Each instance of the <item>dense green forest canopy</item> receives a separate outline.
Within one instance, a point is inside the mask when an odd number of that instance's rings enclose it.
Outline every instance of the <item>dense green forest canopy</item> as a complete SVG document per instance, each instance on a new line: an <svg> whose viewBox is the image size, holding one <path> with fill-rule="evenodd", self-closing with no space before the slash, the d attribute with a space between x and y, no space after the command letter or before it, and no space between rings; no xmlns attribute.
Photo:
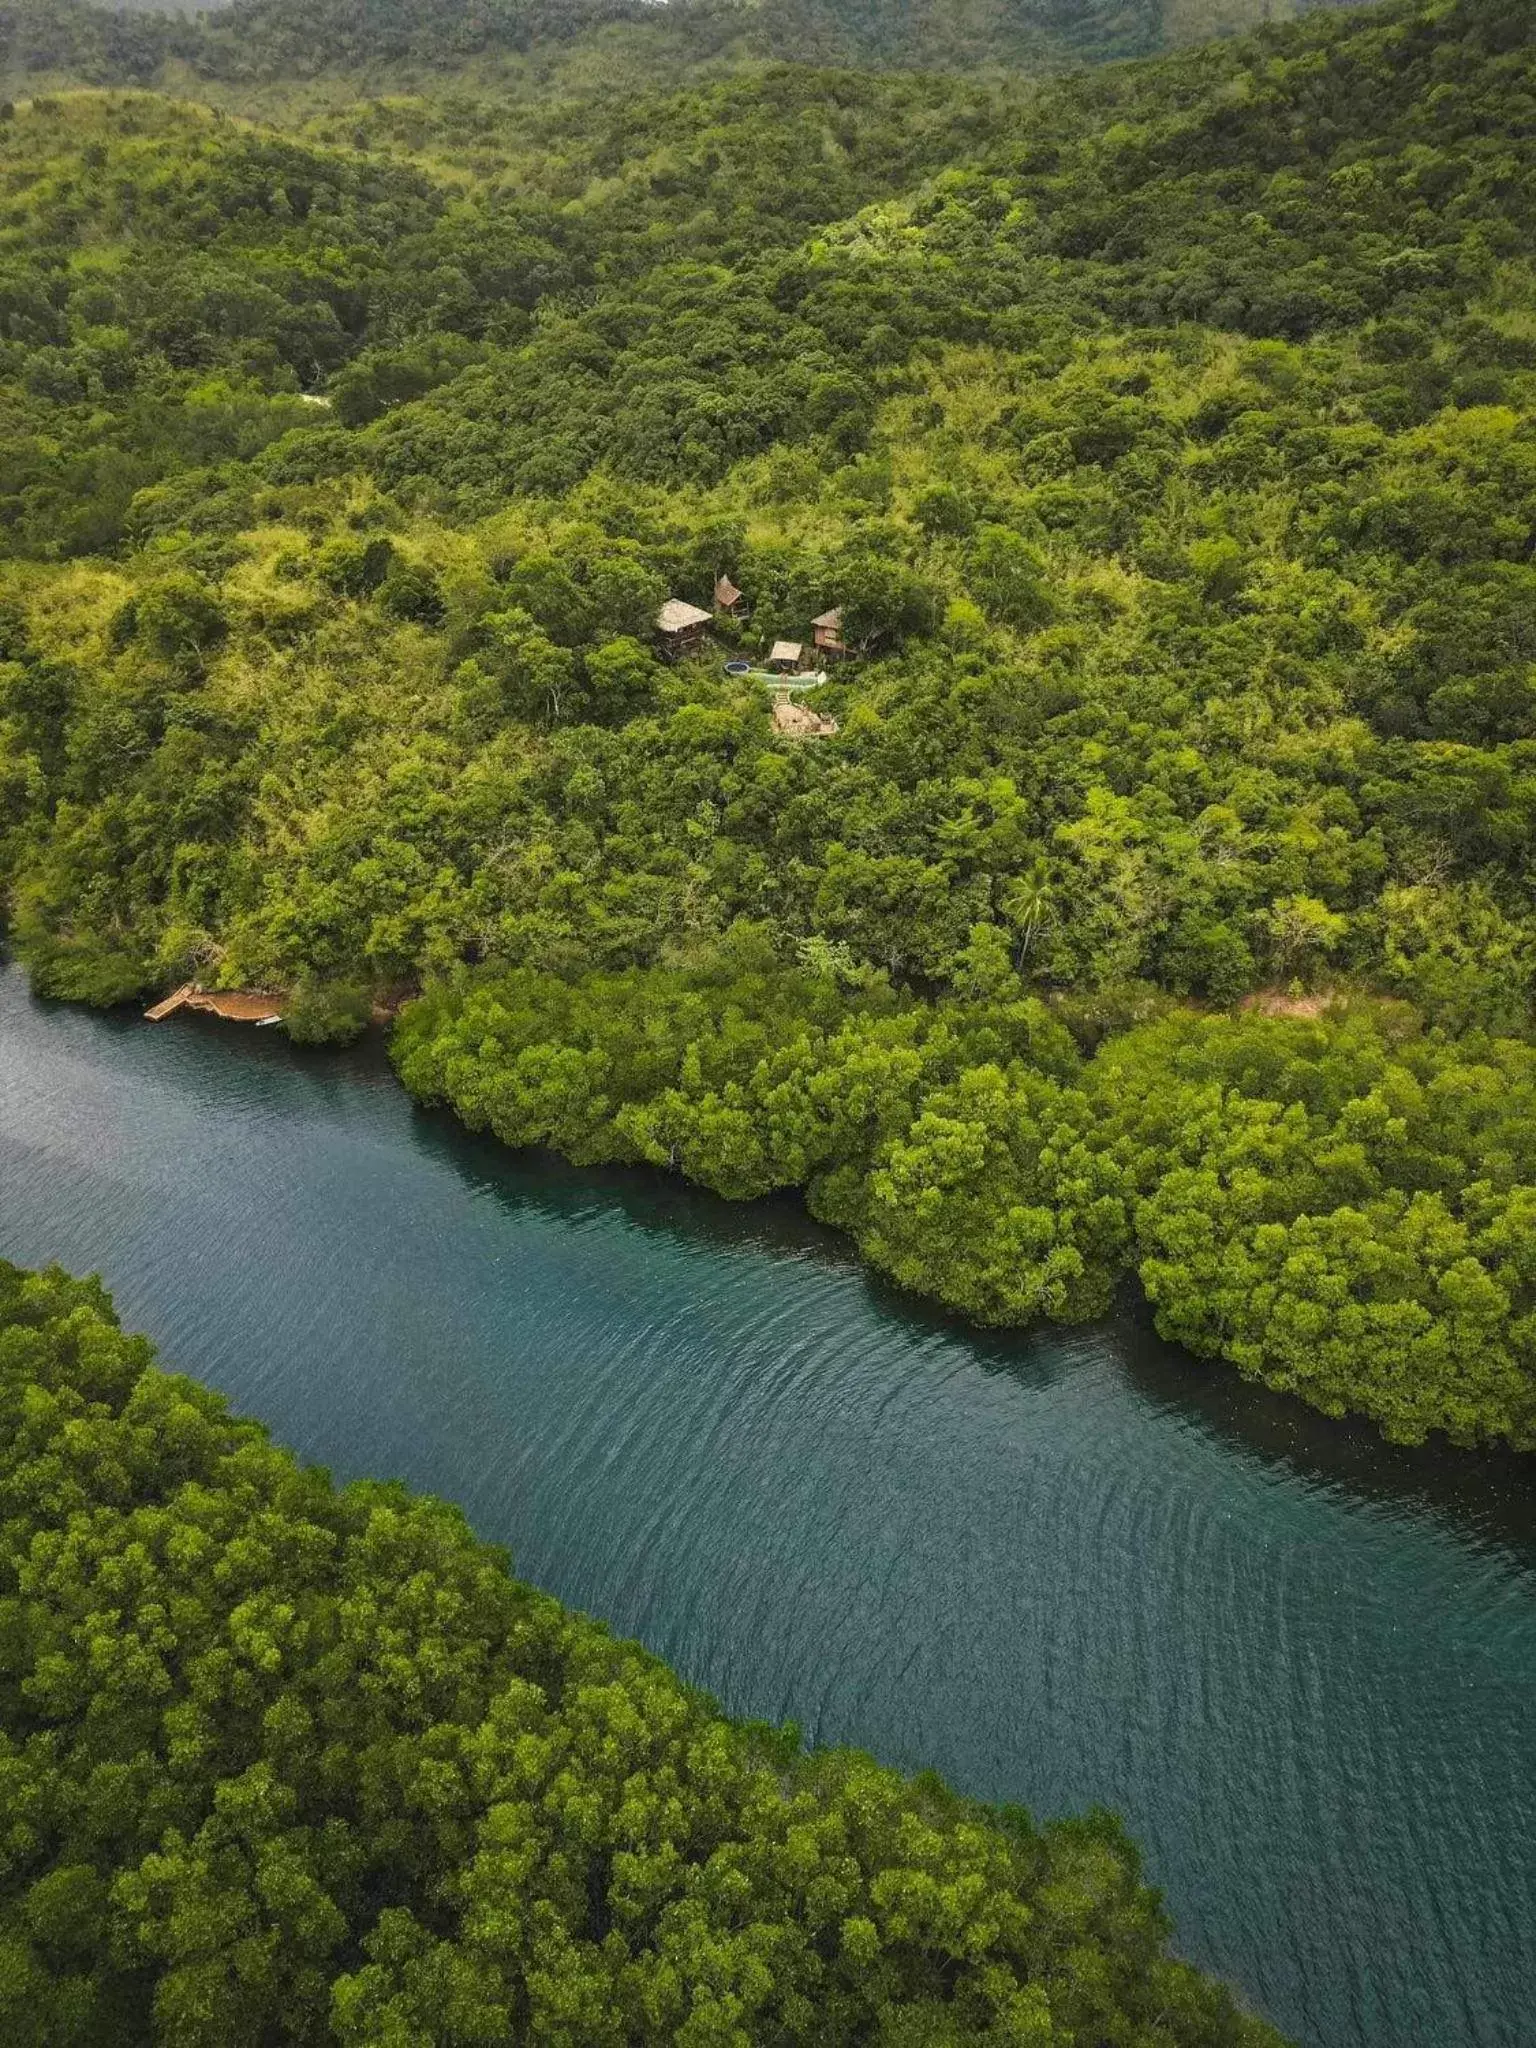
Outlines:
<svg viewBox="0 0 1536 2048"><path fill-rule="evenodd" d="M1119 1827L1103 1813L1039 1828L1019 1809L983 1810L928 1776L911 1782L847 1750L802 1754L794 1731L736 1724L641 1650L511 1578L503 1555L474 1540L455 1509L379 1483L335 1489L194 1383L158 1372L147 1341L121 1333L100 1284L0 1265L0 2026L9 2048L98 2048L102 2042L228 2048L324 2042L477 2048L513 2039L560 2048L870 2043L1046 2048L1096 2041L1141 2048L1278 2048L1278 2036L1165 1951L1166 1922Z"/></svg>
<svg viewBox="0 0 1536 2048"><path fill-rule="evenodd" d="M1532 1183L1523 1065L1536 993L1536 288L1536 59L1517 0L1441 0L1322 15L1172 58L1039 82L762 66L614 89L574 55L559 92L488 94L469 75L429 93L295 99L283 127L140 92L44 94L0 124L0 853L14 941L42 990L105 1002L198 978L285 991L298 1035L355 1029L375 1001L431 990L406 1071L506 1131L663 1159L731 1192L800 1185L900 1278L992 1320L1093 1312L1134 1271L1173 1334L1332 1408L1364 1407L1396 1434L1529 1439L1536 1332L1520 1222ZM1058 1093L1038 1115L1035 1055L1006 1039L923 1070L859 1131L781 1140L769 1109L740 1173L699 1138L717 1079L662 1064L573 1124L556 1081L544 1126L482 1092L540 1048L578 1064L594 1054L575 992L640 975L660 1018L679 974L755 1032L802 973L927 1039L965 1006L1046 1007L1090 1068L1040 1070ZM722 672L833 607L853 654L818 691L838 736L799 744L775 730L761 683ZM651 627L668 595L706 607L726 570L752 603L693 659L662 663ZM1094 1115L1080 1204L1050 1135ZM1151 1135L1128 1118L1192 1060L1199 1073ZM948 1182L933 1159L934 1117L967 1127ZM806 1057L836 1067L847 1022L820 1021ZM767 994L730 996L742 957L769 962ZM776 1073L735 1064L724 1080L755 1104ZM951 1219L904 1213L903 1174ZM468 1042L488 1000L517 1018Z"/></svg>
<svg viewBox="0 0 1536 2048"><path fill-rule="evenodd" d="M234 0L227 6L97 7L84 0L0 0L0 75L60 74L101 84L148 83L175 69L204 83L302 78L333 71L377 80L402 67L441 72L477 60L529 59L540 72L559 67L571 46L599 35L640 74L690 73L705 65L781 58L810 64L956 71L985 65L1047 69L1139 55L1351 0Z"/></svg>

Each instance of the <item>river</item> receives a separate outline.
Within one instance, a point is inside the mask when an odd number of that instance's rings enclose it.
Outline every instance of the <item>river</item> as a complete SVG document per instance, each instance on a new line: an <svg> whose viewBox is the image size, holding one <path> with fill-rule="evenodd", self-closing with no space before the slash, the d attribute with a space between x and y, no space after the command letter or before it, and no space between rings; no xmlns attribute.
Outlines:
<svg viewBox="0 0 1536 2048"><path fill-rule="evenodd" d="M1526 2048L1536 2039L1536 1525L1528 1465L1388 1448L1162 1346L1133 1313L1091 1329L1003 1339L979 1334L893 1294L788 1203L735 1208L648 1173L591 1173L508 1153L408 1104L377 1046L305 1056L275 1034L186 1017L162 1025L33 1003L14 968L0 975L0 1255L103 1273L126 1323L337 1475L398 1476L460 1502L480 1532L511 1547L519 1573L640 1639L737 1713L779 1719L1047 1815L1102 1801L1123 1813L1177 1919L1177 1943L1311 2048Z"/></svg>

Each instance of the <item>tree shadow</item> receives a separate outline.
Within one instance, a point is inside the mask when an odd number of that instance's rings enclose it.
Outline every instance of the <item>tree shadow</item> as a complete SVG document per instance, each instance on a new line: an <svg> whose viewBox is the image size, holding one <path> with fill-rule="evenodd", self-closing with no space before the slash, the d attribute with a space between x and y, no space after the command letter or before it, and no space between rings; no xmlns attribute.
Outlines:
<svg viewBox="0 0 1536 2048"><path fill-rule="evenodd" d="M1149 1307L1133 1282L1125 1288L1110 1318L1090 1326L989 1330L901 1288L865 1264L850 1238L815 1221L795 1194L735 1203L649 1167L576 1167L552 1153L512 1151L490 1136L468 1132L448 1110L416 1108L412 1122L417 1144L506 1207L574 1221L599 1209L617 1210L635 1228L694 1245L810 1261L858 1283L870 1313L899 1334L958 1347L983 1368L1037 1388L1063 1383L1080 1367L1085 1343L1110 1352L1127 1385L1150 1407L1178 1414L1246 1459L1393 1516L1431 1516L1472 1539L1508 1550L1536 1565L1536 1466L1520 1453L1460 1450L1442 1440L1417 1448L1390 1445L1362 1419L1331 1420L1294 1397L1251 1382L1220 1361L1205 1361L1156 1335Z"/></svg>
<svg viewBox="0 0 1536 2048"><path fill-rule="evenodd" d="M1330 1418L1291 1395L1246 1379L1222 1361L1204 1361L1157 1336L1149 1304L1134 1290L1115 1319L1123 1368L1129 1381L1151 1403L1193 1417L1204 1430L1255 1461L1290 1472L1310 1486L1335 1493L1394 1518L1432 1517L1472 1541L1499 1547L1536 1570L1536 1459L1510 1450L1459 1448L1440 1436L1421 1446L1391 1445L1363 1417Z"/></svg>

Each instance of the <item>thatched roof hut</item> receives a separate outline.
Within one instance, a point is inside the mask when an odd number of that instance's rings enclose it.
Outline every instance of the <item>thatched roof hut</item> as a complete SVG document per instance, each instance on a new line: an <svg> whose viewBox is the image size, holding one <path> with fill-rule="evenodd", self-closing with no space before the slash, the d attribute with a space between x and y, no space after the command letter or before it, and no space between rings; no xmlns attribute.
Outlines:
<svg viewBox="0 0 1536 2048"><path fill-rule="evenodd" d="M711 621L710 613L683 600L673 598L666 601L658 612L656 622L657 630L665 634L682 632L695 628L707 627Z"/></svg>
<svg viewBox="0 0 1536 2048"><path fill-rule="evenodd" d="M833 608L812 621L814 643L818 651L829 656L840 656L848 651L842 637L843 614L841 608Z"/></svg>
<svg viewBox="0 0 1536 2048"><path fill-rule="evenodd" d="M662 605L656 617L656 630L662 644L662 652L670 660L698 649L712 620L710 613L681 599L672 598Z"/></svg>

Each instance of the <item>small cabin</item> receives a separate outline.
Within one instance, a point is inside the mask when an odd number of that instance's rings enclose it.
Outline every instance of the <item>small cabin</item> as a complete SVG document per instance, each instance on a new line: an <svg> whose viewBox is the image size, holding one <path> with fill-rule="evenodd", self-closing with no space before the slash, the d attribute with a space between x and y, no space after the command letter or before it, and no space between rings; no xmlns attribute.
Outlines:
<svg viewBox="0 0 1536 2048"><path fill-rule="evenodd" d="M714 597L716 611L740 621L746 621L750 616L750 608L743 594L728 575L722 574L716 578Z"/></svg>
<svg viewBox="0 0 1536 2048"><path fill-rule="evenodd" d="M767 667L776 674L791 674L799 668L803 653L802 643L779 640L774 642L767 659Z"/></svg>
<svg viewBox="0 0 1536 2048"><path fill-rule="evenodd" d="M812 621L814 645L818 653L829 660L841 659L849 652L842 636L843 615L840 607L828 611Z"/></svg>
<svg viewBox="0 0 1536 2048"><path fill-rule="evenodd" d="M775 732L787 738L802 740L825 738L835 736L839 728L835 718L815 712L810 706L787 695L777 697L773 706L772 721Z"/></svg>
<svg viewBox="0 0 1536 2048"><path fill-rule="evenodd" d="M712 621L710 613L683 600L672 598L662 606L656 617L656 630L663 656L671 662L700 650Z"/></svg>

